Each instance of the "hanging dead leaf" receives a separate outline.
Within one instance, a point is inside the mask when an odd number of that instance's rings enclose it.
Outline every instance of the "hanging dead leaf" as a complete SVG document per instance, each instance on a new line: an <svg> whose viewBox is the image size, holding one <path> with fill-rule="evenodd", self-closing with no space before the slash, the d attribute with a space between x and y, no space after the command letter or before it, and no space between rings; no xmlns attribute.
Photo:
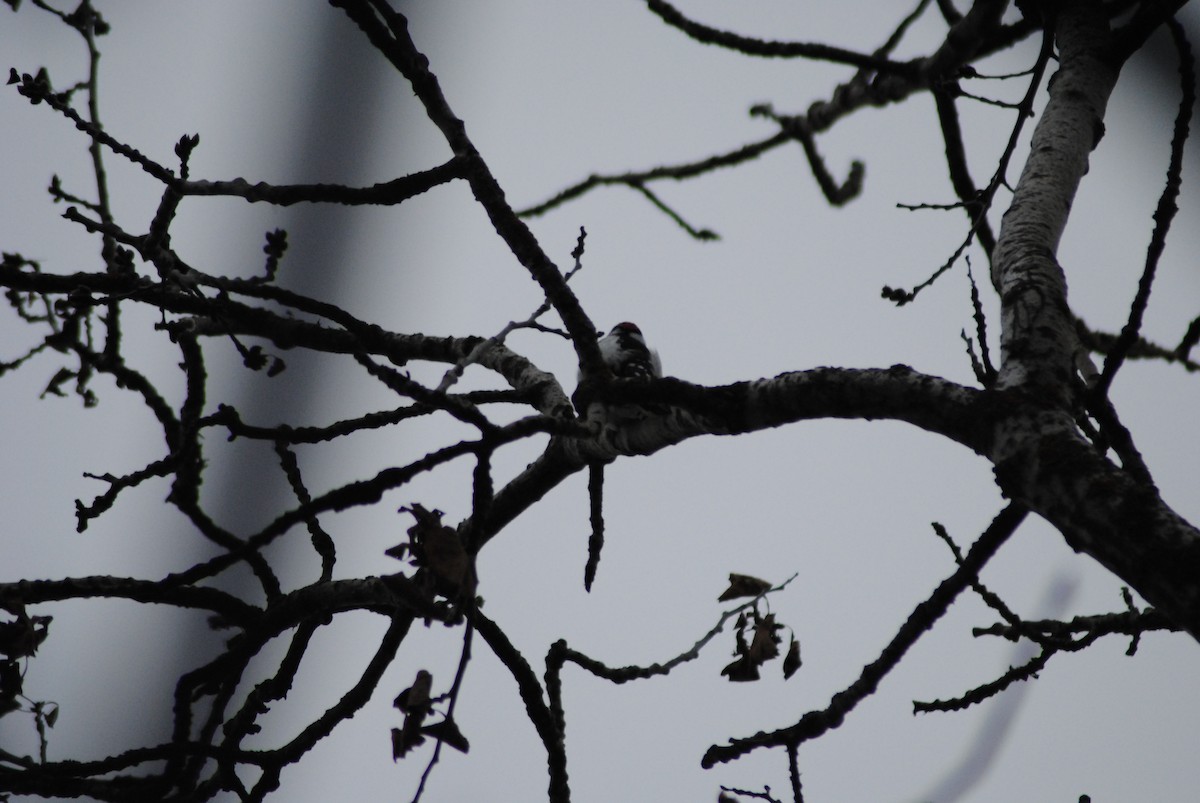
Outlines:
<svg viewBox="0 0 1200 803"><path fill-rule="evenodd" d="M471 561L455 530L441 523L442 512L438 510L427 510L422 505L414 503L410 508L400 508L401 512L411 513L416 521L408 531L410 539L406 552L411 555L414 565L428 569L445 587L438 590L449 596L472 585ZM405 553L405 545L401 544L388 550L386 554L400 559Z"/></svg>
<svg viewBox="0 0 1200 803"><path fill-rule="evenodd" d="M761 615L757 609L752 609L748 616L744 613L739 615L735 632L735 653L737 659L725 667L721 674L736 682L744 682L758 680L760 676L759 669L764 663L778 657L780 640L778 633L784 626L776 621L774 614ZM747 639L747 631L753 631L748 643Z"/></svg>
<svg viewBox="0 0 1200 803"><path fill-rule="evenodd" d="M742 656L722 669L721 674L727 677L732 682L748 682L760 680L758 665L746 656Z"/></svg>
<svg viewBox="0 0 1200 803"><path fill-rule="evenodd" d="M0 652L10 658L19 658L36 654L37 648L47 637L49 624L53 618L48 616L29 616L23 604L17 603L2 609L14 616L16 620L9 622L0 622Z"/></svg>
<svg viewBox="0 0 1200 803"><path fill-rule="evenodd" d="M420 745L424 741L424 737L418 732L413 733L406 727L404 728L392 728L391 733L393 756L394 761L404 757L413 747Z"/></svg>
<svg viewBox="0 0 1200 803"><path fill-rule="evenodd" d="M427 670L421 669L417 673L413 684L398 695L394 701L394 706L405 713L427 712L430 706L430 695L432 676Z"/></svg>
<svg viewBox="0 0 1200 803"><path fill-rule="evenodd" d="M801 667L800 646L799 642L793 634L791 639L788 651L783 664L783 673L785 679L789 679Z"/></svg>
<svg viewBox="0 0 1200 803"><path fill-rule="evenodd" d="M2 660L0 664L0 716L20 708L17 698L23 694L23 680L20 665L17 660Z"/></svg>
<svg viewBox="0 0 1200 803"><path fill-rule="evenodd" d="M424 727L422 731L425 735L438 740L464 753L469 753L469 743L452 719L447 718L439 722Z"/></svg>
<svg viewBox="0 0 1200 803"><path fill-rule="evenodd" d="M746 655L746 617L745 613L738 613L738 617L737 622L733 624L733 655Z"/></svg>
<svg viewBox="0 0 1200 803"><path fill-rule="evenodd" d="M747 656L759 665L778 656L780 639L776 632L784 627L776 622L774 613L759 617L755 615L754 633Z"/></svg>
<svg viewBox="0 0 1200 803"><path fill-rule="evenodd" d="M418 671L413 684L398 695L394 701L394 706L406 714L401 728L391 729L393 753L393 759L398 760L408 753L412 748L423 743L422 726L431 709L430 693L432 681L432 675L424 669Z"/></svg>
<svg viewBox="0 0 1200 803"><path fill-rule="evenodd" d="M719 596L718 601L722 602L745 597L756 597L772 588L772 584L756 577L734 573L729 573L729 587Z"/></svg>
<svg viewBox="0 0 1200 803"><path fill-rule="evenodd" d="M446 581L455 589L461 589L469 579L470 561L456 533L448 527L444 527L428 533L424 541L424 560L426 565L440 578Z"/></svg>

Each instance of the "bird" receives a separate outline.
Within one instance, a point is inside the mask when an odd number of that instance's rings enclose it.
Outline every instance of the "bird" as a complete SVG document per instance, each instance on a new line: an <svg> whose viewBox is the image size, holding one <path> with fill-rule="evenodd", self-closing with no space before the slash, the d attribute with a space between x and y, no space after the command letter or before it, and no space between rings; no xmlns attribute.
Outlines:
<svg viewBox="0 0 1200 803"><path fill-rule="evenodd" d="M662 377L662 365L657 352L649 348L639 327L632 322L620 322L609 333L597 340L602 360L616 378L632 378L649 379ZM592 514L592 531L588 546L588 558L585 568L584 580L585 590L589 592L594 581L604 540L603 497L604 462L593 462L589 468L589 492ZM602 405L588 406L589 418L593 409L599 409L600 419L618 427L644 421L652 415L663 415L670 409L661 405L618 404L609 406Z"/></svg>
<svg viewBox="0 0 1200 803"><path fill-rule="evenodd" d="M639 327L632 322L620 322L608 334L601 338L598 343L602 359L615 376L619 378L662 378L662 366L658 353L653 349L649 348Z"/></svg>

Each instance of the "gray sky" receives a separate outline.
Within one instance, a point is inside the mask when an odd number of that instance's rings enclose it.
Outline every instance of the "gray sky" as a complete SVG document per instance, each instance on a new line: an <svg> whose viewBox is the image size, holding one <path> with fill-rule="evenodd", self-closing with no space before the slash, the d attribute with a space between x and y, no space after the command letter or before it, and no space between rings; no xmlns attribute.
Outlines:
<svg viewBox="0 0 1200 803"><path fill-rule="evenodd" d="M730 684L718 675L733 644L728 634L671 677L615 687L568 668L564 683L574 800L714 800L718 786L787 789L786 760L775 752L703 772L698 761L708 745L789 724L851 682L954 563L929 526L938 520L965 546L1002 506L987 463L959 446L899 423L813 422L744 437L695 439L652 457L620 460L606 471L607 545L592 594L581 589L588 528L585 476L572 478L500 535L480 557L484 605L538 670L555 638L612 665L664 661L688 648L724 610L715 600L730 570L793 583L771 605L802 641L805 666L786 684L771 667L759 684ZM598 326L638 321L673 376L712 385L822 365L877 367L899 362L964 383L973 381L958 332L972 323L961 265L903 310L879 299L881 285L912 287L945 261L967 230L961 214L899 211L894 204L952 201L930 98L921 95L899 106L858 112L818 141L837 177L857 158L867 162L864 195L842 210L826 206L797 147L781 150L745 167L655 189L695 226L715 228L722 240L698 244L630 190L602 189L530 224L563 270L582 224L590 236L575 291ZM585 176L700 158L770 134L770 125L745 113L758 101L792 113L827 95L849 72L823 64L749 59L689 41L634 2L413 3L411 31L514 206L526 206ZM200 132L194 177L365 184L441 163L449 154L402 80L377 56L354 57L362 36L337 12L320 3L125 2L100 6L115 30L104 42L102 111L110 132L166 164L180 135ZM260 271L262 231L285 225L291 245L280 281L307 292L329 292L356 315L398 332L488 336L538 306L540 294L459 183L390 210L275 209L234 200L186 199L172 243L197 268L240 276ZM1200 650L1184 636L1147 636L1133 660L1118 639L1055 661L1022 694L991 770L964 801L1191 801L1200 785L1200 696L1195 689ZM81 472L128 472L161 455L162 441L138 439L150 416L103 380L99 409L38 395L60 364L49 354L0 381L5 568L0 580L107 573L158 578L205 549L161 502L167 487L148 483L79 536L72 502L103 490ZM954 696L999 674L1016 659L1007 643L972 640L969 628L994 621L978 600L966 596L842 728L800 751L808 801L917 801L976 751L976 734L995 734L1005 697L966 713L912 716L911 701ZM63 704L50 757L99 757L117 749L129 720L166 721L173 672L188 666L179 616L117 602L63 605L26 681L29 696ZM1119 85L1060 252L1076 312L1096 328L1119 330L1139 274L1166 163L1177 90L1139 78L1135 63ZM0 150L7 190L0 199L0 244L58 272L97 269L96 244L64 220L42 191L55 172L77 193L88 193L85 139L44 107L32 107L11 88L0 94ZM429 748L393 767L387 730L401 721L390 700L424 667L444 689L457 659L458 632L415 630L371 706L284 774L280 800L410 799ZM427 800L537 800L545 794L544 755L505 670L478 640L456 717L472 744L469 757L445 750ZM1197 382L1179 370L1133 362L1124 368L1112 394L1168 501L1186 518L1200 522ZM984 572L985 582L1029 617L1064 603L1063 616L1118 610L1120 581L1071 552L1048 526L1029 521ZM291 368L273 384L235 368L213 379L263 422L324 423L391 403L359 370L284 353ZM878 46L907 7L877 2L804 3L681 3L692 17L753 36L828 42L863 51ZM344 576L395 571L383 553L411 523L393 511L415 500L458 521L469 508L469 467L453 466L388 496L375 510L330 518ZM294 690L253 745L271 745L336 699L368 659L384 625L363 613L324 629ZM1162 264L1144 333L1172 345L1198 310L1196 165L1187 162L1182 210ZM312 490L409 461L456 436L450 428L403 428L300 457ZM46 64L57 86L80 76L83 49L45 15L28 6L0 24L0 53L21 72ZM239 516L270 518L276 488L231 479L239 466L273 464L241 444L227 449L213 433L209 487ZM972 169L979 184L990 174L1011 124L1010 111L963 105ZM152 180L108 155L118 219L142 231L159 200ZM126 344L177 394L176 358L152 333L154 314L129 315ZM520 332L509 343L572 386L576 365L567 342ZM897 57L928 52L942 31L932 11ZM32 332L0 315L1 359L12 359ZM498 480L513 476L535 456L540 440L497 458ZM982 66L996 74L1032 65L1035 41ZM32 751L32 726L8 716L0 740ZM1020 81L972 84L972 90L1019 98ZM293 583L316 578L308 557L292 560ZM213 343L211 361L237 366L231 349ZM443 367L412 366L414 377L436 381ZM463 387L494 386L482 373L468 372Z"/></svg>

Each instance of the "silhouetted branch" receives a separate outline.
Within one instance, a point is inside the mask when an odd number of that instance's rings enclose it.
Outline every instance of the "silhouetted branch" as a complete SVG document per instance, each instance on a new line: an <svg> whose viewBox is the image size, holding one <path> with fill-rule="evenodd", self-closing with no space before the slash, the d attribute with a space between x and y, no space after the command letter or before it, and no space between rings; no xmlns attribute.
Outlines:
<svg viewBox="0 0 1200 803"><path fill-rule="evenodd" d="M645 665L632 665L621 667L611 667L568 646L566 641L561 639L552 644L547 656L547 676L558 673L564 664L573 663L593 675L617 684L669 674L674 668L697 658L704 647L720 634L729 620L752 608L766 596L783 590L795 579L795 574L785 581L764 591L749 601L723 613L715 625L687 650L664 662Z"/></svg>
<svg viewBox="0 0 1200 803"><path fill-rule="evenodd" d="M979 686L956 698L929 702L913 701L913 713L946 712L962 710L991 698L1002 692L1015 683L1032 678L1045 667L1055 650L1044 649L1025 663L1016 667L1012 667L994 681Z"/></svg>
<svg viewBox="0 0 1200 803"><path fill-rule="evenodd" d="M508 204L503 191L467 134L462 121L454 114L442 92L438 79L430 69L428 59L418 51L408 33L407 20L384 3L365 0L330 0L332 6L342 8L363 31L372 43L406 78L432 121L439 129L453 152L465 162L463 168L476 200L486 211L497 234L504 240L515 257L533 276L570 333L581 363L588 372L601 363L595 336L596 329L561 274L529 230Z"/></svg>
<svg viewBox="0 0 1200 803"><path fill-rule="evenodd" d="M1047 30L1043 36L1041 48L1031 74L1031 78L1023 99L1017 106L1017 116L1004 151L989 183L983 191L975 191L965 164L965 152L961 153L955 139L962 133L957 132L957 113L953 106L953 100L941 92L935 91L944 138L947 143L947 160L950 170L952 184L971 220L967 235L952 254L932 275L909 291L884 286L882 296L901 306L913 301L922 290L930 286L953 266L963 254L974 239L978 238L990 261L995 247L995 240L986 217L997 191L1005 185L1008 166L1015 152L1025 121L1033 116L1033 106L1045 69L1053 54L1053 35Z"/></svg>
<svg viewBox="0 0 1200 803"><path fill-rule="evenodd" d="M975 636L996 636L1015 641L1032 633L1040 634L1044 639L1071 640L1077 636L1098 637L1108 635L1134 636L1154 631L1178 632L1179 628L1155 608L1142 611L1134 610L1116 613L1076 617L1068 621L1040 620L1021 620L1019 625L1000 623L972 630Z"/></svg>
<svg viewBox="0 0 1200 803"><path fill-rule="evenodd" d="M782 131L769 137L726 152L714 155L698 161L656 167L647 170L605 175L595 174L580 182L570 186L548 199L533 206L518 210L517 214L522 217L537 217L578 197L595 188L603 186L622 185L637 189L650 182L664 179L683 180L700 176L718 169L742 164L791 141L792 137L787 133Z"/></svg>
<svg viewBox="0 0 1200 803"><path fill-rule="evenodd" d="M1155 224L1147 251L1146 261L1136 294L1130 307L1129 317L1118 338L1109 351L1100 377L1092 389L1095 398L1106 395L1129 350L1137 340L1153 283L1158 262L1163 252L1172 221L1178 210L1177 201L1182 184L1182 163L1184 150L1189 134L1189 126L1195 103L1195 64L1186 34L1182 26L1173 18L1166 23L1179 57L1181 100L1175 121L1166 183L1153 216Z"/></svg>
<svg viewBox="0 0 1200 803"><path fill-rule="evenodd" d="M787 42L761 40L715 29L690 20L664 0L647 0L648 8L668 24L679 29L692 38L706 44L713 44L748 55L773 58L802 58L834 62L882 72L890 72L904 75L914 72L912 64L897 62L874 55L859 53L819 43Z"/></svg>
<svg viewBox="0 0 1200 803"><path fill-rule="evenodd" d="M0 606L10 606L24 604L28 605L73 599L104 598L117 598L152 604L165 604L177 607L207 610L220 616L226 625L244 626L258 620L262 614L262 609L244 602L236 597L214 588L190 586L170 587L155 581L124 577L102 576L85 576L56 580L24 580L8 583L0 583Z"/></svg>
<svg viewBox="0 0 1200 803"><path fill-rule="evenodd" d="M275 206L287 206L298 203L329 203L345 205L397 205L437 186L465 177L465 159L453 157L442 165L362 188L348 187L341 184L310 184L282 185L259 182L252 183L240 178L227 181L189 181L178 184L178 191L184 196L218 196L239 197L253 203L265 202Z"/></svg>
<svg viewBox="0 0 1200 803"><path fill-rule="evenodd" d="M586 591L590 591L596 575L604 542L603 496L604 468L603 464L597 463L589 466L588 492L589 496L589 520L591 527L588 543L588 554L584 574L584 586Z"/></svg>
<svg viewBox="0 0 1200 803"><path fill-rule="evenodd" d="M760 748L783 748L793 800L803 801L798 748L842 725L969 586L1001 620L973 633L1035 642L1041 653L957 698L914 705L918 711L963 709L1033 675L1059 652L1079 651L1108 635L1127 636L1132 655L1143 632L1178 631L1199 639L1197 530L1166 505L1107 392L1124 359L1151 358L1199 369L1189 355L1200 339L1199 317L1171 350L1141 336L1142 321L1182 184L1181 162L1195 95L1190 45L1173 16L1178 0L1043 3L976 0L961 14L949 0L938 0L945 35L927 54L904 62L891 57L932 0L919 0L874 52L757 38L697 23L666 0L646 0L651 13L696 41L754 57L823 60L853 68L853 74L801 113L778 113L766 102L749 110L779 129L771 136L702 159L591 177L516 213L399 14L387 0L332 0L404 79L452 156L441 164L366 187L193 178L197 134L178 139L175 171L113 135L99 117L97 39L109 26L88 0L68 12L31 0L82 36L88 53L86 79L56 91L46 71L9 76L30 105L45 105L86 135L95 195L55 176L47 190L75 234L100 242L99 268L56 274L16 253L0 253L0 280L16 324L32 334L0 368L4 376L40 357L53 362L43 396L74 396L93 408L102 389L151 412L149 434L161 433L164 444L123 473L98 470L84 475L108 485L91 503L75 502L79 530L123 500L162 488L203 550L158 580L102 576L0 583L0 688L0 716L15 711L34 717L41 756L21 756L0 748L0 792L116 800L262 799L279 786L283 772L370 701L416 620L463 629L456 670L447 692L432 696L428 670L396 702L406 716L398 758L427 735L436 741L414 796L420 801L443 744L467 749L454 720L478 633L510 675L546 753L551 803L569 800L563 670L568 663L613 684L666 675L699 655L736 615L737 660L723 671L732 681L756 678L758 663L780 655L776 614L759 610L762 594L727 612L688 649L659 663L615 667L557 641L548 647L541 679L499 625L478 610L476 554L568 477L588 467L590 532L585 588L595 580L604 535L603 466L622 457L651 454L701 435L737 435L815 419L899 420L952 440L990 461L1008 504L964 556L944 528L933 525L957 563L850 684L788 726L708 748L702 766L731 761ZM899 365L874 369L819 368L709 387L678 379L613 379L601 358L595 328L570 279L581 269L585 232L581 227L571 271L561 272L521 218L540 215L601 186L627 186L696 239L717 239L665 199L654 182L682 181L743 164L796 141L828 203L845 204L863 190L865 167L857 160L837 179L818 148L817 137L861 109L893 105L928 90L933 96L955 203L909 205L911 209L964 210L970 227L954 254L920 286L884 292L904 304L953 266L976 239L988 255L1002 312L1000 365L992 365L983 300L967 263L975 339L962 332L980 390ZM298 203L389 206L459 180L540 293L534 313L484 337L390 331L326 298L307 296L276 283L289 240L282 228L266 232L261 273L247 280L172 246L190 197L225 197L282 207ZM109 598L170 607L177 620L199 611L219 633L175 680L168 739L93 761L46 761L50 704L23 698L20 684L53 619L24 606ZM1103 107L1121 64L1161 24L1168 25L1180 58L1182 94L1167 173L1139 286L1120 336L1090 331L1068 305L1056 248L1089 155L1104 130ZM1063 621L1024 621L978 574L1030 511L1037 512L1060 531L1067 544L1117 573L1155 606L1139 610L1125 590L1126 611ZM226 369L257 371L264 382L284 369L284 350L333 357L405 400L348 412L274 415L229 400ZM428 472L445 469L469 503L452 520L410 498L398 503L418 521L387 555L405 562L402 573L333 579L342 542L327 530L331 514L378 505ZM384 617L371 659L346 677L341 698L275 743L267 739L270 710L290 693L323 628L350 612ZM268 479L291 490L250 525L215 506L210 481L226 437L274 458ZM456 434L414 450L403 441L394 464L345 473L319 488L312 448L396 425L397 435L434 433L425 423L448 424ZM1016 109L1006 145L986 186L975 186L957 99ZM1015 105L974 91L975 63L1039 31L1045 31L1033 68L997 77L1029 76L1023 98ZM997 239L989 219L1058 43L1060 62L1026 167ZM572 400L558 378L506 344L517 329L571 340L581 375ZM140 223L113 214L105 160L113 152L156 181ZM277 560L292 535L307 538L321 563L309 582ZM1109 355L1085 415L1078 357L1084 348ZM121 326L167 350L169 361L152 372L140 341L128 348ZM450 394L468 367L498 386ZM769 785L760 792L722 786L722 801L734 795L778 803ZM784 677L799 667L799 638L793 634ZM616 407L640 407L646 414L627 421L611 413ZM257 581L234 593L246 567ZM421 724L436 704L441 722Z"/></svg>
<svg viewBox="0 0 1200 803"><path fill-rule="evenodd" d="M515 680L528 717L546 750L550 780L549 785L549 800L558 803L569 800L569 788L566 771L566 755L563 735L565 724L561 708L561 690L552 691L549 696L549 706L542 685L528 663L497 624L475 607L469 614L479 634ZM547 674L547 687L551 687L552 679ZM552 682L558 683L557 675Z"/></svg>
<svg viewBox="0 0 1200 803"><path fill-rule="evenodd" d="M260 531L246 539L242 547L164 578L164 582L183 585L192 584L216 575L243 560L250 560L258 552L310 517L324 512L334 512L378 502L385 492L402 486L418 475L457 458L493 449L500 445L523 439L534 433L555 431L556 421L539 416L532 416L499 428L493 433L473 441L465 441L433 451L405 466L385 469L368 479L351 482L317 496L311 501L280 515Z"/></svg>
<svg viewBox="0 0 1200 803"><path fill-rule="evenodd" d="M800 115L778 115L769 105L763 104L751 108L751 115L767 117L778 123L782 129L800 143L813 174L827 201L834 206L842 206L860 194L866 166L859 160L852 161L846 180L839 184L832 176L816 146L813 128L806 116Z"/></svg>
<svg viewBox="0 0 1200 803"><path fill-rule="evenodd" d="M309 531L313 547L321 559L321 570L320 581L326 582L332 579L333 568L336 561L336 548L333 540L320 524L318 518L314 515L306 519L305 523ZM274 446L284 473L298 501L303 506L312 504L311 495L303 481L295 454L283 441L275 441Z"/></svg>
<svg viewBox="0 0 1200 803"><path fill-rule="evenodd" d="M899 662L911 647L945 612L954 599L975 579L982 568L1026 517L1026 509L1011 503L999 514L971 548L955 572L940 584L926 600L919 604L878 658L864 668L859 678L832 698L827 708L806 713L793 725L771 732L761 732L748 738L734 739L727 745L709 747L702 761L702 766L709 768L717 764L734 760L757 749L767 747L793 747L840 726L847 715L861 702L874 693L878 685Z"/></svg>
<svg viewBox="0 0 1200 803"><path fill-rule="evenodd" d="M1159 360L1180 365L1189 373L1200 371L1200 363L1188 358L1187 354L1195 344L1185 337L1178 348L1170 349L1147 340L1139 334L1126 352L1125 359L1136 359ZM1102 354L1108 354L1116 343L1118 335L1090 329L1085 322L1077 318L1075 322L1077 333L1083 346L1090 351ZM1196 339L1200 342L1200 317L1189 327L1188 336L1194 334Z"/></svg>

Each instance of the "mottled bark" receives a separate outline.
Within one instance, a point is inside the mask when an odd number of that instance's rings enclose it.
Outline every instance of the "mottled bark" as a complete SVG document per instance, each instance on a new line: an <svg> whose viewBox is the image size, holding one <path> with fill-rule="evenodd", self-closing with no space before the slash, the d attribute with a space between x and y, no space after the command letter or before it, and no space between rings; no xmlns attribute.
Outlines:
<svg viewBox="0 0 1200 803"><path fill-rule="evenodd" d="M1086 389L1075 367L1080 348L1068 302L1066 280L1056 253L1075 195L1087 170L1089 155L1102 137L1105 107L1118 77L1105 18L1092 3L1064 5L1055 28L1061 66L1050 82L1049 100L1034 133L1029 157L1003 221L992 267L992 280L1002 304L1000 399L995 409L995 434L990 455L1003 491L1056 525L1073 548L1092 556L1127 582L1175 622L1200 639L1200 533L1165 504L1151 482L1137 479L1102 455L1075 425Z"/></svg>

